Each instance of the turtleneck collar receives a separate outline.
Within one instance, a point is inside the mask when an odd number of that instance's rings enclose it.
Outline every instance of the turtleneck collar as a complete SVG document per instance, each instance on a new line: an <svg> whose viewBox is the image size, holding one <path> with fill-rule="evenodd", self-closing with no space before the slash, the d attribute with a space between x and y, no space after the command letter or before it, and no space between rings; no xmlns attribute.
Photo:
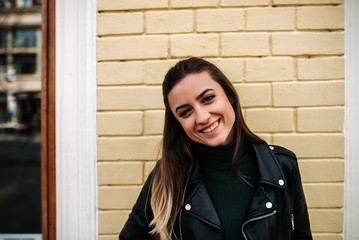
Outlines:
<svg viewBox="0 0 359 240"><path fill-rule="evenodd" d="M200 166L208 168L215 168L219 170L230 170L232 167L232 160L235 149L236 142L235 140L230 143L226 145L222 145L214 147L198 143L194 143L199 154ZM248 152L244 147L240 147L238 154L241 159L248 156ZM237 157L237 162L241 161ZM244 150L247 152L242 152Z"/></svg>

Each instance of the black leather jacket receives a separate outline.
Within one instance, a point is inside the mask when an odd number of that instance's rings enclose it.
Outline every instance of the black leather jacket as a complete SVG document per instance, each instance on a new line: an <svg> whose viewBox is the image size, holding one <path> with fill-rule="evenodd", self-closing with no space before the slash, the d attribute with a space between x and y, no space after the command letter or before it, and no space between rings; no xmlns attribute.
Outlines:
<svg viewBox="0 0 359 240"><path fill-rule="evenodd" d="M253 144L256 157L258 163L259 173L258 183L246 214L245 221L241 229L237 230L242 232L244 239L257 240L303 240L312 239L306 203L301 183L301 179L295 154L285 148L277 146L269 146L265 144ZM225 240L224 236L218 216L206 189L197 164L194 169L188 184L185 200L182 208L179 214L175 227L175 233L173 239L194 240ZM151 174L144 186L136 203L124 227L119 236L120 240L135 240L156 239L147 233L152 229L148 226L153 217L150 209L147 192L150 190ZM147 202L146 213L144 210Z"/></svg>

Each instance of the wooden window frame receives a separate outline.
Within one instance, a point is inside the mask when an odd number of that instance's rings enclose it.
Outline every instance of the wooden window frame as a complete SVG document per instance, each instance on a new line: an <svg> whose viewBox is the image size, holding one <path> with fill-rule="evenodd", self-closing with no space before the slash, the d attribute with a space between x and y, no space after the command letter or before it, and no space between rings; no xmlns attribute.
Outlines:
<svg viewBox="0 0 359 240"><path fill-rule="evenodd" d="M41 151L42 193L42 240L56 240L56 140L55 95L55 70L56 66L55 61L55 54L56 50L55 45L55 15L56 9L55 4L55 0L42 0L42 17L43 21L42 28L42 62L41 113L41 141L42 147Z"/></svg>

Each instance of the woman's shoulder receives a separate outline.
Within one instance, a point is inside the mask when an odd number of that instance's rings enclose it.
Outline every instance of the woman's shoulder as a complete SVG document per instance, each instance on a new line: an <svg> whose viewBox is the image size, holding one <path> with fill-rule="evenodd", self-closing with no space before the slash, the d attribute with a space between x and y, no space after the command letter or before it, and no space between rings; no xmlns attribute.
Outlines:
<svg viewBox="0 0 359 240"><path fill-rule="evenodd" d="M274 155L279 156L283 156L291 158L295 160L298 158L296 157L295 153L288 149L284 147L276 145L268 145L269 147L272 151Z"/></svg>
<svg viewBox="0 0 359 240"><path fill-rule="evenodd" d="M284 147L276 145L269 145L269 147L272 151L281 168L285 175L293 175L294 173L295 177L299 172L299 170L297 158L295 153L288 149Z"/></svg>

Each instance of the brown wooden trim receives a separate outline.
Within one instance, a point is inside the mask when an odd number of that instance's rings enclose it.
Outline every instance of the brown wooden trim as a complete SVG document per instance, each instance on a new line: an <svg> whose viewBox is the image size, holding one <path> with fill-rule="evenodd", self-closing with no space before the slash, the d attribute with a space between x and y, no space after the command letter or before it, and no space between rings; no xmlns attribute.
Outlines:
<svg viewBox="0 0 359 240"><path fill-rule="evenodd" d="M42 162L41 166L42 178L42 240L56 240L56 162L55 156L56 144L55 139L56 135L55 120L55 42L55 0L42 0L42 17L43 21L42 28L42 76L41 123L42 148L41 155Z"/></svg>

